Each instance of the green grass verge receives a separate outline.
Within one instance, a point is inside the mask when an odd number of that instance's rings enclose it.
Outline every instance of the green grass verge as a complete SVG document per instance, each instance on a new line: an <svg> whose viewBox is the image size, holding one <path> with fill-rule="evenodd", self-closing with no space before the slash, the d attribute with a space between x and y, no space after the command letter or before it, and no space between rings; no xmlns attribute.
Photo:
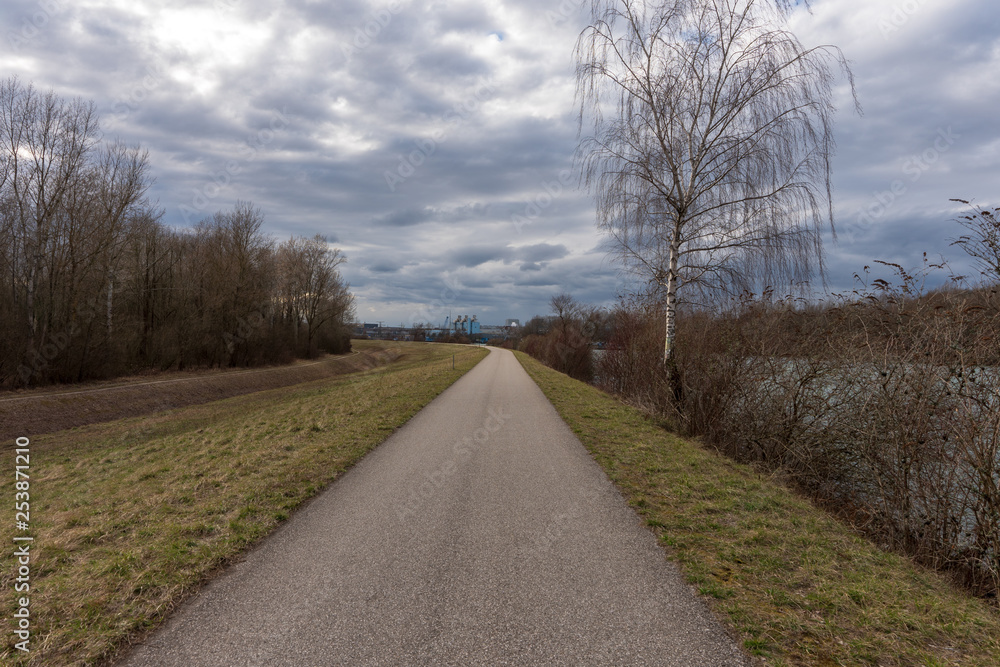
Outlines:
<svg viewBox="0 0 1000 667"><path fill-rule="evenodd" d="M0 534L5 553L1 589L5 622L1 662L14 665L80 665L97 663L160 622L165 615L221 567L269 533L296 508L329 484L485 356L486 350L451 345L387 343L403 355L395 364L373 370L161 413L39 436L31 439L30 485L32 552L30 583L31 652L16 652L11 615L16 608L14 547L13 510L6 516ZM15 488L13 443L4 443L2 497L13 503Z"/></svg>
<svg viewBox="0 0 1000 667"><path fill-rule="evenodd" d="M596 389L546 367L526 355L516 353L523 366L646 523L658 535L670 558L751 653L771 665L1000 665L1000 615L995 608L960 591L942 577L897 555L883 552L822 511L769 478L691 442L670 434L639 412Z"/></svg>

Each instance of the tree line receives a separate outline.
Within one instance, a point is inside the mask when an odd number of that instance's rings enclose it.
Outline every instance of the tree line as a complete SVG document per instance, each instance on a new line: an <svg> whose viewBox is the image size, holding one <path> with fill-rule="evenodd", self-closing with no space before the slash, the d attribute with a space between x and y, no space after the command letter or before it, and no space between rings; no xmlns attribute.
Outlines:
<svg viewBox="0 0 1000 667"><path fill-rule="evenodd" d="M146 196L153 182L148 152L140 146L102 138L94 103L77 99L67 100L11 78L0 82L0 277L0 386L24 386L108 377L141 370L261 364L350 349L348 324L353 316L353 299L337 268L345 258L322 237L290 239L281 243L262 231L264 214L250 202L239 202L230 210L217 212L189 229L172 228L162 222L163 211Z"/></svg>

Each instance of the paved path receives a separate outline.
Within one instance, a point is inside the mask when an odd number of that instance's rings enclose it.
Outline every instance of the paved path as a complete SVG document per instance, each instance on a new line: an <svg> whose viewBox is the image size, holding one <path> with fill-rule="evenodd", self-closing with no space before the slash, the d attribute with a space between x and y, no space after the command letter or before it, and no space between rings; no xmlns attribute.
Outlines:
<svg viewBox="0 0 1000 667"><path fill-rule="evenodd" d="M680 578L647 531L509 351L496 350L239 563L210 584L122 663L129 666L497 665L744 665L749 663Z"/></svg>

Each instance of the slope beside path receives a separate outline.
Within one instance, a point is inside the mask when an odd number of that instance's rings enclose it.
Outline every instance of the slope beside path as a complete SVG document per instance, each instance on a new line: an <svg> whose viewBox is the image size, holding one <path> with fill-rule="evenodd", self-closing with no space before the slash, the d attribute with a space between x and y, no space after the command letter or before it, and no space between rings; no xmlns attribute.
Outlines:
<svg viewBox="0 0 1000 667"><path fill-rule="evenodd" d="M139 376L108 382L88 383L84 385L0 393L0 441L8 441L20 436L35 436L75 427L148 414L332 377L375 367L399 357L400 350L365 346L359 352L343 355L329 355L317 361L300 361L286 365L246 370L224 370L162 373L149 379Z"/></svg>

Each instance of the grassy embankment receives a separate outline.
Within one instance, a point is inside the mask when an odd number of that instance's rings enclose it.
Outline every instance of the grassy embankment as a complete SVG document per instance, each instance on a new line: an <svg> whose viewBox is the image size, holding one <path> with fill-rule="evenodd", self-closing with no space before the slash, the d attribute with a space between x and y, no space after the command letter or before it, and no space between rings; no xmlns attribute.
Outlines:
<svg viewBox="0 0 1000 667"><path fill-rule="evenodd" d="M12 578L16 568L9 548L0 579L5 622L0 660L5 664L46 665L95 664L162 620L167 613L221 567L271 531L297 507L345 471L482 358L485 350L447 345L387 343L402 350L404 357L387 367L150 415L93 425L31 438L30 492L32 549L30 605L32 638L28 655L14 651L11 618L15 603ZM5 443L6 474L0 494L13 502L13 443ZM0 542L13 546L12 512L0 528Z"/></svg>
<svg viewBox="0 0 1000 667"><path fill-rule="evenodd" d="M524 367L665 547L684 575L735 633L749 652L772 665L1000 665L1000 615L995 608L956 589L940 575L917 566L904 557L883 552L769 477L668 433L639 412L592 387L554 371L522 353L516 354Z"/></svg>

